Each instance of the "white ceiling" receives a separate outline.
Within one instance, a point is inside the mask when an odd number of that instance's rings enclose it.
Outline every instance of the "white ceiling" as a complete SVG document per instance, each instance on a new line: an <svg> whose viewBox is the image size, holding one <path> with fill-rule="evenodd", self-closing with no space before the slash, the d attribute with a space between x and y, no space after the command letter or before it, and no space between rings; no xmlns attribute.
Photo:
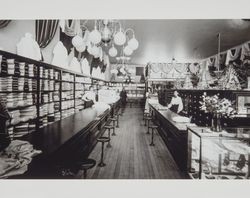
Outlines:
<svg viewBox="0 0 250 198"><path fill-rule="evenodd" d="M123 28L133 28L140 45L138 49L132 55L131 63L136 64L145 64L150 61L153 62L171 62L172 56L179 62L185 62L208 57L217 53L217 34L221 32L221 47L222 51L238 45L246 41L250 40L250 22L241 20L217 20L213 19L205 20L173 20L170 19L166 20L121 20ZM95 22L92 21L88 21L87 25L90 26ZM111 59L111 62L116 62L115 59Z"/></svg>

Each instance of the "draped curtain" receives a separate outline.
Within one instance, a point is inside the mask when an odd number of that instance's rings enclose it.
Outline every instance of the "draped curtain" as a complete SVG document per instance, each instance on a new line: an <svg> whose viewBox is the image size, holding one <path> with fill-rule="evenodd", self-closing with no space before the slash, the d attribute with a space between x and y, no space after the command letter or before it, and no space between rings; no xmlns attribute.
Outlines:
<svg viewBox="0 0 250 198"><path fill-rule="evenodd" d="M245 56L248 56L250 52L250 42L248 42L242 45L241 57L239 58L243 61L245 58Z"/></svg>
<svg viewBox="0 0 250 198"><path fill-rule="evenodd" d="M37 41L40 48L44 48L51 42L55 35L59 22L59 20L36 20L36 41Z"/></svg>
<svg viewBox="0 0 250 198"><path fill-rule="evenodd" d="M232 49L227 51L226 60L225 64L228 65L229 63L229 61L234 61L241 56L241 49L242 48L238 47L234 49Z"/></svg>
<svg viewBox="0 0 250 198"><path fill-rule="evenodd" d="M11 20L0 20L0 28L4 28L5 27L9 24Z"/></svg>

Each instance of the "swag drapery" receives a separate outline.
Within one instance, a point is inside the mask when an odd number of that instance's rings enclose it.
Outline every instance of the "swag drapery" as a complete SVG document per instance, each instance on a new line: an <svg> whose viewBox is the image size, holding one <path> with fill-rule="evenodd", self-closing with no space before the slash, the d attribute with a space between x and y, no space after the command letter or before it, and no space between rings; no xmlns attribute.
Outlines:
<svg viewBox="0 0 250 198"><path fill-rule="evenodd" d="M51 42L54 37L57 30L58 24L59 24L59 20L36 20L36 40L40 48L44 48Z"/></svg>
<svg viewBox="0 0 250 198"><path fill-rule="evenodd" d="M5 27L9 24L11 20L0 20L0 29Z"/></svg>

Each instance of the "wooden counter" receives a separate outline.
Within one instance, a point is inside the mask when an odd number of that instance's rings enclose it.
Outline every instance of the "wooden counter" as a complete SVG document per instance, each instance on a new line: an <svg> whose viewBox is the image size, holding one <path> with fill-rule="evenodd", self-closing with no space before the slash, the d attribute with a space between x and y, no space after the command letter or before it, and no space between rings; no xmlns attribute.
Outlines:
<svg viewBox="0 0 250 198"><path fill-rule="evenodd" d="M178 166L182 171L186 171L187 167L187 158L188 154L187 139L188 138L187 131L187 126L190 124L184 123L178 123L174 121L173 122L173 117L179 115L169 110L166 109L160 110L164 107L158 104L150 104L149 102L149 105L153 115L154 121L158 124L159 128L158 130L160 135L163 139Z"/></svg>
<svg viewBox="0 0 250 198"><path fill-rule="evenodd" d="M22 140L28 141L33 145L35 149L39 149L43 153L33 158L28 170L25 174L13 177L14 179L30 178L34 179L39 178L60 178L58 170L61 169L57 167L69 167L77 161L81 159L87 158L89 154L97 143L97 138L103 135L105 131L103 126L109 122L108 119L111 115L114 110L113 108L116 107L117 109L117 104L112 105L110 110L108 109L99 116L94 119L92 108L85 109L77 113L62 120L58 121L39 130L35 132L22 137Z"/></svg>

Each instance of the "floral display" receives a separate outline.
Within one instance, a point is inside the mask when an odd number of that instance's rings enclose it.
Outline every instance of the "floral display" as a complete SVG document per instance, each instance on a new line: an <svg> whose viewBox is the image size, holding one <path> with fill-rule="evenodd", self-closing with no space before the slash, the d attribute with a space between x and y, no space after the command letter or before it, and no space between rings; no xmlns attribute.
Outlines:
<svg viewBox="0 0 250 198"><path fill-rule="evenodd" d="M207 96L206 92L205 91L202 97L202 101L200 103L201 105L200 109L206 112L206 113L221 114L224 116L229 117L234 117L234 116L236 113L235 108L234 110L233 105L231 101L225 98L219 98L219 95Z"/></svg>

